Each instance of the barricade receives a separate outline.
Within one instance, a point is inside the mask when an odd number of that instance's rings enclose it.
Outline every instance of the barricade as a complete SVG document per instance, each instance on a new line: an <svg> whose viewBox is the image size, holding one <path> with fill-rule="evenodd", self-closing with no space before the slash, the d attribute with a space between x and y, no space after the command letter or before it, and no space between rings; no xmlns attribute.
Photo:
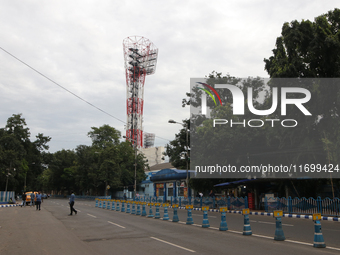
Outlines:
<svg viewBox="0 0 340 255"><path fill-rule="evenodd" d="M110 199L107 199L107 204L106 209L110 209Z"/></svg>
<svg viewBox="0 0 340 255"><path fill-rule="evenodd" d="M116 200L116 211L120 211L120 207L119 206L120 200Z"/></svg>
<svg viewBox="0 0 340 255"><path fill-rule="evenodd" d="M202 226L203 228L207 228L210 227L209 221L208 218L208 214L209 206L204 206L202 207L203 215L203 219Z"/></svg>
<svg viewBox="0 0 340 255"><path fill-rule="evenodd" d="M102 199L99 199L99 208L102 208Z"/></svg>
<svg viewBox="0 0 340 255"><path fill-rule="evenodd" d="M220 231L224 231L228 230L227 222L226 221L226 217L227 207L220 207L219 210L221 213L221 221L219 229Z"/></svg>
<svg viewBox="0 0 340 255"><path fill-rule="evenodd" d="M132 207L131 214L135 215L136 214L135 205L136 202L134 201L132 201Z"/></svg>
<svg viewBox="0 0 340 255"><path fill-rule="evenodd" d="M174 204L172 205L173 209L173 218L172 222L178 222L179 220L177 209L178 209L178 204Z"/></svg>
<svg viewBox="0 0 340 255"><path fill-rule="evenodd" d="M187 213L187 219L186 224L189 225L194 224L192 216L192 213L193 205L186 205Z"/></svg>
<svg viewBox="0 0 340 255"><path fill-rule="evenodd" d="M106 199L103 199L103 204L102 208L105 209L106 207Z"/></svg>
<svg viewBox="0 0 340 255"><path fill-rule="evenodd" d="M122 200L121 203L121 212L125 212L125 205L126 201L124 200Z"/></svg>
<svg viewBox="0 0 340 255"><path fill-rule="evenodd" d="M146 216L147 215L146 210L146 202L142 202L142 212L141 216Z"/></svg>
<svg viewBox="0 0 340 255"><path fill-rule="evenodd" d="M244 216L244 222L243 235L252 235L252 232L249 219L249 208L245 208L247 209L243 209L242 212Z"/></svg>
<svg viewBox="0 0 340 255"><path fill-rule="evenodd" d="M273 212L273 217L275 217L276 221L276 228L275 233L274 240L279 241L284 241L285 239L284 233L282 227L282 223L281 218L283 215L283 211L281 210L277 210Z"/></svg>
<svg viewBox="0 0 340 255"><path fill-rule="evenodd" d="M153 203L148 203L148 206L150 206L149 213L147 217L149 218L153 218L154 216L152 210Z"/></svg>
<svg viewBox="0 0 340 255"><path fill-rule="evenodd" d="M96 198L95 201L95 207L98 207L98 200L100 199Z"/></svg>
<svg viewBox="0 0 340 255"><path fill-rule="evenodd" d="M115 200L112 200L112 205L111 210L115 210Z"/></svg>
<svg viewBox="0 0 340 255"><path fill-rule="evenodd" d="M139 215L137 216L141 215L141 213L140 206L141 202L137 202L137 208L136 215Z"/></svg>
<svg viewBox="0 0 340 255"><path fill-rule="evenodd" d="M315 231L314 236L314 240L313 247L318 248L325 248L326 246L321 229L321 221L320 223L321 218L321 214L319 213L317 214L313 214L314 227Z"/></svg>
<svg viewBox="0 0 340 255"><path fill-rule="evenodd" d="M131 213L131 211L130 207L131 201L127 201L127 206L126 213Z"/></svg>
<svg viewBox="0 0 340 255"><path fill-rule="evenodd" d="M168 203L164 203L166 204L163 204L164 209L164 213L163 220L169 220L168 209L169 204Z"/></svg>
<svg viewBox="0 0 340 255"><path fill-rule="evenodd" d="M156 211L154 219L155 218L156 219L160 219L160 212L159 211L160 203L155 203Z"/></svg>

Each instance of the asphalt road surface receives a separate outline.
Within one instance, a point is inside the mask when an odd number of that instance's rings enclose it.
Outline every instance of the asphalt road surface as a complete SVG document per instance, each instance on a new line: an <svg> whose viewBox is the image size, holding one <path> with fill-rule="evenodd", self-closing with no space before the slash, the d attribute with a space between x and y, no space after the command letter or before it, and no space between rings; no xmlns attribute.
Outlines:
<svg viewBox="0 0 340 255"><path fill-rule="evenodd" d="M340 254L340 222L334 222L322 221L322 232L328 248L314 248L312 245L314 237L314 226L311 220L300 219L282 218L283 230L287 241L274 241L275 221L272 217L264 216L250 216L250 223L253 232L253 236L243 236L243 215L227 213L228 231L219 231L220 214L209 212L209 218L210 228L201 228L203 216L201 211L193 211L194 225L186 225L187 214L186 210L178 210L180 222L176 223L171 222L173 209L169 209L170 221L143 217L105 209L95 208L95 201L76 200L75 207L78 211L78 215L68 216L70 212L67 199L48 199L43 201L41 211L37 211L32 207L23 208L19 207L0 208L0 255L31 254L83 254L139 254L143 255L166 254L256 254L309 254ZM163 217L163 209L160 210L161 217Z"/></svg>

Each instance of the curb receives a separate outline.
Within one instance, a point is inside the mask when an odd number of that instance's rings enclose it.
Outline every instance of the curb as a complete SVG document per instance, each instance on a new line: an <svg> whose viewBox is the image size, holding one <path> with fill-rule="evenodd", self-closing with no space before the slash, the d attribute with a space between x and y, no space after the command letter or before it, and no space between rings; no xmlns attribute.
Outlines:
<svg viewBox="0 0 340 255"><path fill-rule="evenodd" d="M18 204L6 204L4 205L0 205L0 208L5 207L12 207L21 206Z"/></svg>
<svg viewBox="0 0 340 255"><path fill-rule="evenodd" d="M291 218L310 219L311 219L312 221L313 217L312 215L308 215L290 214L283 214L283 217ZM327 217L323 216L322 219L322 220L331 221L340 222L340 218L338 217ZM250 212L250 215L256 215L269 216L273 216L273 213L255 212ZM225 212L231 213L235 213L242 214L242 211L230 210L229 210ZM219 210L217 209L209 209L210 212L219 212ZM194 208L191 210L201 211L201 208ZM178 207L178 209L187 209L184 207ZM169 206L169 208L172 208L172 206Z"/></svg>

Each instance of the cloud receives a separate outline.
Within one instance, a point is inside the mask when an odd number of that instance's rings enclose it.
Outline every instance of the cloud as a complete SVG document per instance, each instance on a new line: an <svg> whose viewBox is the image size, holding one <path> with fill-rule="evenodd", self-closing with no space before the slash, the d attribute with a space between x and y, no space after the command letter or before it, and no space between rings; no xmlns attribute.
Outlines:
<svg viewBox="0 0 340 255"><path fill-rule="evenodd" d="M338 6L337 1L291 1L272 1L266 0L244 1L186 1L172 0L167 2L150 0L144 1L80 1L46 1L36 0L24 1L13 0L0 2L0 46L51 79L83 99L119 119L113 118L67 92L9 55L0 49L0 127L5 126L7 119L13 114L22 113L32 134L32 139L39 133L51 136L50 151L54 152L63 148L72 149L81 144L89 145L92 141L86 136L93 125L97 127L108 124L125 133L122 121L126 121L126 86L122 43L124 38L134 35L144 36L153 42L159 49L159 54L156 73L146 78L144 93L145 97L144 110L144 131L156 133L156 145L164 145L168 141L160 138L172 139L182 126L166 123L170 118L179 121L189 118L189 107L182 108L181 103L189 89L190 77L203 77L214 71L222 72L241 77L256 76L268 77L264 70L263 59L270 57L271 51L275 46L276 37L280 35L283 23L294 20L311 19Z"/></svg>

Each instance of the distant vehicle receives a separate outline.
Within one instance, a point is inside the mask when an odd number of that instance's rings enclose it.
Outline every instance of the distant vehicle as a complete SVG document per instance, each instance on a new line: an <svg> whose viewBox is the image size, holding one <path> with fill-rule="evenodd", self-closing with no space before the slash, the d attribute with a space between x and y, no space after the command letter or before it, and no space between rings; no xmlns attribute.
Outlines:
<svg viewBox="0 0 340 255"><path fill-rule="evenodd" d="M46 193L44 193L43 195L42 193L42 198L45 199L49 198L48 197Z"/></svg>
<svg viewBox="0 0 340 255"><path fill-rule="evenodd" d="M34 200L36 203L36 194L38 194L38 192L34 191L36 192L30 191L25 193L26 195L26 205L31 203L31 195L33 192L35 196Z"/></svg>

